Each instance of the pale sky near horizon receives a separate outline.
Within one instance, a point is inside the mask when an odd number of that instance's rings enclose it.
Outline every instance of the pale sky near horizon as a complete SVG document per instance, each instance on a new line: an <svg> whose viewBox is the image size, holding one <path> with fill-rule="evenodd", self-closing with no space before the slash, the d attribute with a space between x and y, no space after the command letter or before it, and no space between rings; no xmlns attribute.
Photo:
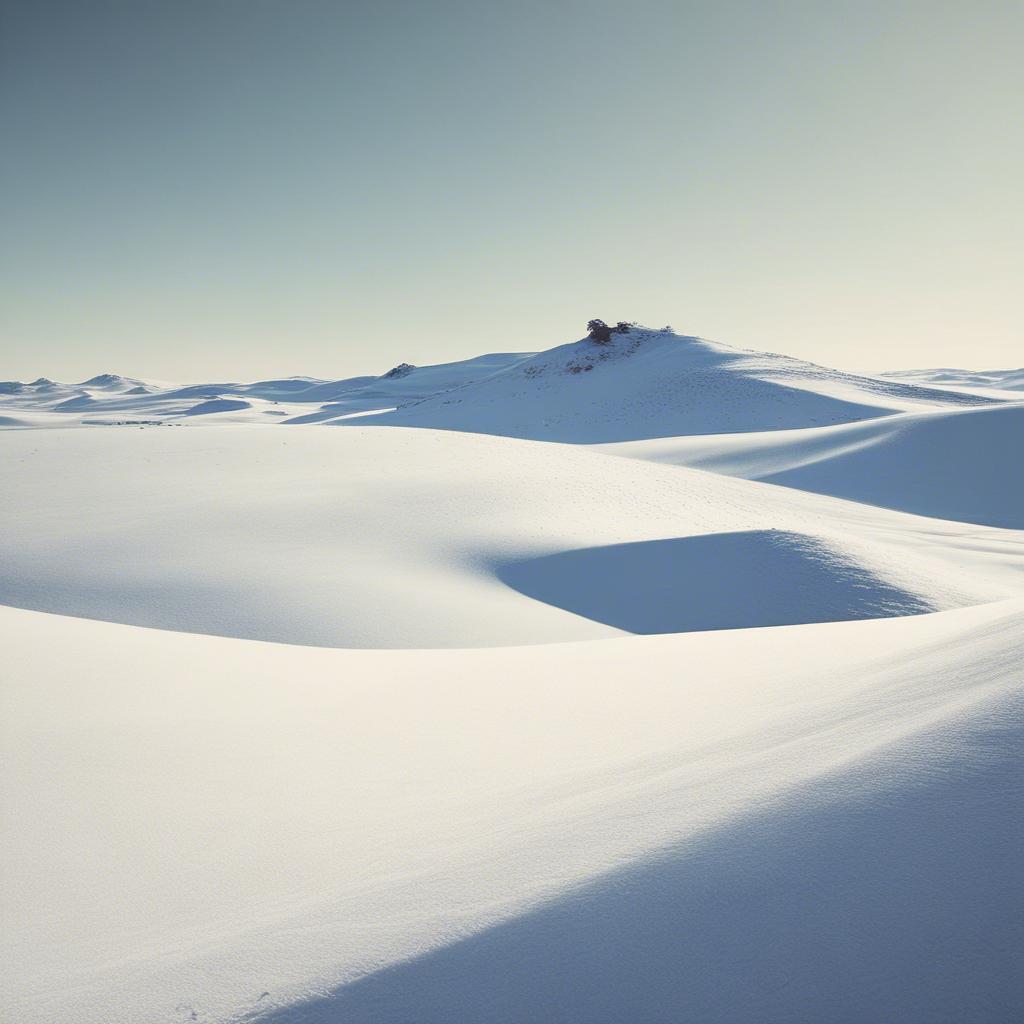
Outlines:
<svg viewBox="0 0 1024 1024"><path fill-rule="evenodd" d="M981 368L1024 364L1021 310L1024 223L1024 2L651 2L591 2L154 0L0 0L0 265L0 378L80 380L100 372L185 381L377 373L403 360L424 365L496 351L541 349L581 336L589 317L634 320L851 369L951 365Z"/></svg>

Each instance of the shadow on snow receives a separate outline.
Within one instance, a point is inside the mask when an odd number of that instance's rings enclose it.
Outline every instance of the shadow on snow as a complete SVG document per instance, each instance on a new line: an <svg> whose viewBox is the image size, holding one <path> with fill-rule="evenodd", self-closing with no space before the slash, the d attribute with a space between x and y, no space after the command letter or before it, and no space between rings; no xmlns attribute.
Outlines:
<svg viewBox="0 0 1024 1024"><path fill-rule="evenodd" d="M636 634L670 633L847 620L924 613L934 609L918 596L886 582L814 537L782 531L758 530L648 541L567 551L500 565L496 573L504 583L525 595L585 617Z"/></svg>

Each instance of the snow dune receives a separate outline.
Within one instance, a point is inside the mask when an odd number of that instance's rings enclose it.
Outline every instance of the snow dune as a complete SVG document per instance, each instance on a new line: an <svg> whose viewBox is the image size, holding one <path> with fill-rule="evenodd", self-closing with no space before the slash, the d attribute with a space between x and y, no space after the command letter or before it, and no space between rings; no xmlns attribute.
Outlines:
<svg viewBox="0 0 1024 1024"><path fill-rule="evenodd" d="M242 399L217 398L201 402L185 411L184 415L188 416L207 415L216 413L233 412L250 409L252 404Z"/></svg>
<svg viewBox="0 0 1024 1024"><path fill-rule="evenodd" d="M147 382L105 373L78 384L60 384L42 378L29 384L16 381L0 382L0 408L7 407L16 413L15 422L1 425L64 427L74 425L122 425L140 422L179 422L183 417L215 414L221 422L268 423L290 422L307 423L333 420L414 402L495 373L530 357L531 353L494 353L456 362L418 368L405 364L378 376L366 376L333 381L299 377L243 383L215 382L180 386L159 382Z"/></svg>
<svg viewBox="0 0 1024 1024"><path fill-rule="evenodd" d="M697 1020L752 1021L795 1019L1001 1021L1022 995L1013 962L1020 949L1020 693L1024 614L1019 600L908 618L473 651L338 651L202 637L0 609L5 661L17 670L3 690L6 921L3 1016L20 1022L339 1021L664 1020L690 1008Z"/></svg>
<svg viewBox="0 0 1024 1024"><path fill-rule="evenodd" d="M979 408L905 414L826 428L705 437L686 437L604 446L602 450L630 457L726 473L932 517L1017 529L1024 527L1024 402Z"/></svg>
<svg viewBox="0 0 1024 1024"><path fill-rule="evenodd" d="M899 371L891 371L880 375L885 378L910 381L930 385L952 386L961 385L991 388L997 390L1024 390L1024 368L997 370L970 370L954 368L933 368Z"/></svg>
<svg viewBox="0 0 1024 1024"><path fill-rule="evenodd" d="M1024 391L1024 368L1000 370L972 370L949 368L936 368L889 372L881 374L882 378L975 395L1003 397L1010 400L1019 399Z"/></svg>
<svg viewBox="0 0 1024 1024"><path fill-rule="evenodd" d="M601 346L586 339L540 353L483 379L376 416L373 423L489 433L521 438L587 444L685 435L791 429L861 420L900 411L985 405L996 399L952 393L913 384L857 376L771 353L750 352L702 339L637 328Z"/></svg>
<svg viewBox="0 0 1024 1024"><path fill-rule="evenodd" d="M178 423L191 414L215 414L220 421L273 424L343 423L370 414L375 425L397 425L468 431L531 439L577 443L613 442L684 435L790 429L851 422L900 412L974 407L1020 396L1015 392L980 391L974 394L913 381L859 376L775 354L750 351L668 331L635 328L602 347L586 339L537 353L493 353L457 362L419 367L404 363L379 376L330 381L300 377L243 384L220 382L180 387L105 374L72 386L47 381L0 383L0 407L26 426L121 425L135 421Z"/></svg>
<svg viewBox="0 0 1024 1024"><path fill-rule="evenodd" d="M590 1022L657 1021L684 1019L731 1024L815 1020L861 1024L864 1020L1005 1022L1014 1020L1024 999L1019 952L1024 943L1019 855L1023 701L1015 699L987 706L982 713L879 756L869 767L833 774L688 845L601 878L581 890L490 929L261 1019L274 1024L336 1024L338 1020L444 1022L454 1020L509 1022L578 1019Z"/></svg>
<svg viewBox="0 0 1024 1024"><path fill-rule="evenodd" d="M12 432L6 435L0 511L0 602L33 609L170 629L294 643L355 647L468 647L578 640L668 629L737 627L950 608L1016 594L1024 564L1024 535L951 526L925 530L897 515L782 488L562 446L440 431L302 427L271 433L238 425L170 430ZM646 604L638 600L654 561L664 566ZM552 583L551 566L565 567L565 583ZM592 583L600 609L580 599Z"/></svg>

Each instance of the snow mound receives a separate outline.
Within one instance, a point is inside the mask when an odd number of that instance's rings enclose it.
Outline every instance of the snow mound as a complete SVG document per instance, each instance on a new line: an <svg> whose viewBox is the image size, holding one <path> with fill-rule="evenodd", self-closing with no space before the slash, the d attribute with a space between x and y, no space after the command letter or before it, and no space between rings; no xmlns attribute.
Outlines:
<svg viewBox="0 0 1024 1024"><path fill-rule="evenodd" d="M750 352L669 332L636 328L625 334L614 334L607 345L586 339L539 353L486 377L372 417L369 423L437 428L561 442L595 443L669 436L796 428L861 420L904 410L988 404L986 398L953 394L916 385L857 376L774 354Z"/></svg>
<svg viewBox="0 0 1024 1024"><path fill-rule="evenodd" d="M76 385L80 388L101 390L109 392L125 392L142 384L139 380L109 373L102 373Z"/></svg>
<svg viewBox="0 0 1024 1024"><path fill-rule="evenodd" d="M82 391L76 394L71 397L59 402L52 407L55 412L64 413L72 413L82 411L92 411L100 405L99 400L95 397L87 392Z"/></svg>
<svg viewBox="0 0 1024 1024"><path fill-rule="evenodd" d="M465 360L429 366L415 366L403 363L379 377L359 378L328 388L320 388L293 396L296 401L310 401L313 397L326 403L320 409L303 412L289 421L296 424L338 421L357 413L379 412L459 389L517 365L531 357L529 353L490 353Z"/></svg>
<svg viewBox="0 0 1024 1024"><path fill-rule="evenodd" d="M631 457L701 468L932 517L1006 528L1024 529L1024 474L1021 470L1019 453L1024 450L1024 404L1008 403L988 407L902 415L822 429L701 438L680 438L609 446L604 450Z"/></svg>
<svg viewBox="0 0 1024 1024"><path fill-rule="evenodd" d="M190 416L196 416L227 412L239 411L251 408L251 403L242 399L216 398L199 403L187 410L183 415Z"/></svg>

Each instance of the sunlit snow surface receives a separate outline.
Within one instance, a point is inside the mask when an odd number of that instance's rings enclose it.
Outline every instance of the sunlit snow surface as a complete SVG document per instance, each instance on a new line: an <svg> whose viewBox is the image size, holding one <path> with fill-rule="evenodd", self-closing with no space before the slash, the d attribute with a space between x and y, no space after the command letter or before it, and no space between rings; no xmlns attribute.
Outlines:
<svg viewBox="0 0 1024 1024"><path fill-rule="evenodd" d="M590 1022L1017 1021L1024 1010L1024 776L1021 737L1024 648L1024 408L1013 372L923 371L871 379L662 332L631 331L605 348L586 341L536 354L506 354L366 378L172 386L104 374L73 386L45 381L0 383L0 466L0 608L4 928L0 1017L22 1024Z"/></svg>

